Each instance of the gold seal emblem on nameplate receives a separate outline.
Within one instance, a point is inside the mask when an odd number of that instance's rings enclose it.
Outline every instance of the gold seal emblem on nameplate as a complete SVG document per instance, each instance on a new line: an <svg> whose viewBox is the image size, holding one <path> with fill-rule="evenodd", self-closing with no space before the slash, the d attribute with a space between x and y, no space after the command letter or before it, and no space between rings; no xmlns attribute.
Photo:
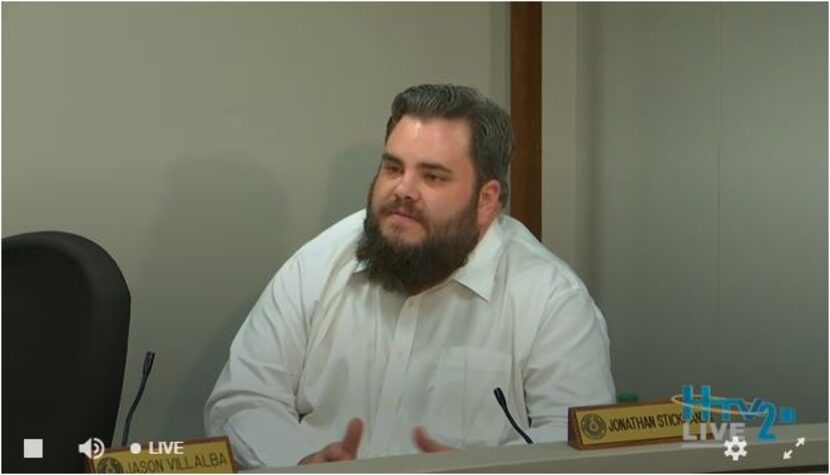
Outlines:
<svg viewBox="0 0 830 475"><path fill-rule="evenodd" d="M601 440L607 432L607 427L603 418L592 412L581 417L580 422L580 427L582 430L583 434L592 439L597 440Z"/></svg>
<svg viewBox="0 0 830 475"><path fill-rule="evenodd" d="M100 473L125 473L123 465L116 459L112 457L104 457L96 462L94 462L95 466L95 472Z"/></svg>

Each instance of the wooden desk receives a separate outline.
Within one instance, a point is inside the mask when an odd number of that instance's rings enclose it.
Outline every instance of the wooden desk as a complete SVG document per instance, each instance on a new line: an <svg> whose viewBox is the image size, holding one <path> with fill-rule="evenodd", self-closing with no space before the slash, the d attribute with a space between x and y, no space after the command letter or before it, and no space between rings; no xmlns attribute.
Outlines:
<svg viewBox="0 0 830 475"><path fill-rule="evenodd" d="M828 423L774 426L772 431L778 438L773 442L761 442L756 439L758 428L746 428L747 455L736 462L723 454L725 448L721 445L704 448L691 448L679 442L621 448L586 450L580 451L572 448L565 443L554 443L488 448L478 448L445 453L386 457L316 465L261 469L254 472L313 472L320 473L343 472L362 472L366 473L391 472L668 472L795 471L827 471L828 457ZM805 445L795 448L797 437L806 437ZM783 452L793 449L791 460L783 460Z"/></svg>

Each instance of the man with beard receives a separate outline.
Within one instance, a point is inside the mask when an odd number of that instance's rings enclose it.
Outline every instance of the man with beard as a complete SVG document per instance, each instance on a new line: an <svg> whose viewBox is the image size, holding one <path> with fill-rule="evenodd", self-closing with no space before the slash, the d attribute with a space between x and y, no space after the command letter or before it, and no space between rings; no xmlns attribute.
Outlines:
<svg viewBox="0 0 830 475"><path fill-rule="evenodd" d="M605 320L579 279L566 264L547 251L521 223L501 213L508 196L507 170L513 146L511 120L501 108L471 88L449 85L425 85L408 88L394 98L379 168L369 191L366 210L348 216L302 247L278 271L235 337L227 363L207 403L205 420L208 434L227 434L242 467L279 466L526 442L511 425L494 392L497 387L520 430L536 441L566 440L568 407L613 402L614 393Z"/></svg>

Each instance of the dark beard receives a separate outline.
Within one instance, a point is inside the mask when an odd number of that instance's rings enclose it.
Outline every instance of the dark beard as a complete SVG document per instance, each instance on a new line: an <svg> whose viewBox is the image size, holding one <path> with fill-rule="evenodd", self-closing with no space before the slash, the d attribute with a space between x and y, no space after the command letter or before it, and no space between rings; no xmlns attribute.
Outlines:
<svg viewBox="0 0 830 475"><path fill-rule="evenodd" d="M387 290L413 295L433 286L441 282L466 263L468 257L478 242L479 232L477 225L477 193L473 193L470 203L455 217L440 227L432 223L425 227L427 234L421 245L408 245L389 242L382 234L371 206L374 185L370 189L363 234L359 241L356 253L357 259L366 264L369 280L380 284ZM380 213L385 209L406 209L406 205L397 200L381 207ZM413 213L420 220L424 219L420 214Z"/></svg>

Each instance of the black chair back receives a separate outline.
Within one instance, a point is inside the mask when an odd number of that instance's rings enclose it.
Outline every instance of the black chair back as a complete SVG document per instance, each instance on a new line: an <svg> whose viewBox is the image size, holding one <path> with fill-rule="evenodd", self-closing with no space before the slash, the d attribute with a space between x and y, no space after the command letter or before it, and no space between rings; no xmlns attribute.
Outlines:
<svg viewBox="0 0 830 475"><path fill-rule="evenodd" d="M2 285L2 357L3 408L2 428L2 472L82 472L85 457L78 452L78 445L96 436L109 447L112 441L121 395L129 330L130 296L126 282L116 263L103 248L88 239L68 233L50 231L29 233L3 238ZM24 439L42 439L43 459L23 458Z"/></svg>

